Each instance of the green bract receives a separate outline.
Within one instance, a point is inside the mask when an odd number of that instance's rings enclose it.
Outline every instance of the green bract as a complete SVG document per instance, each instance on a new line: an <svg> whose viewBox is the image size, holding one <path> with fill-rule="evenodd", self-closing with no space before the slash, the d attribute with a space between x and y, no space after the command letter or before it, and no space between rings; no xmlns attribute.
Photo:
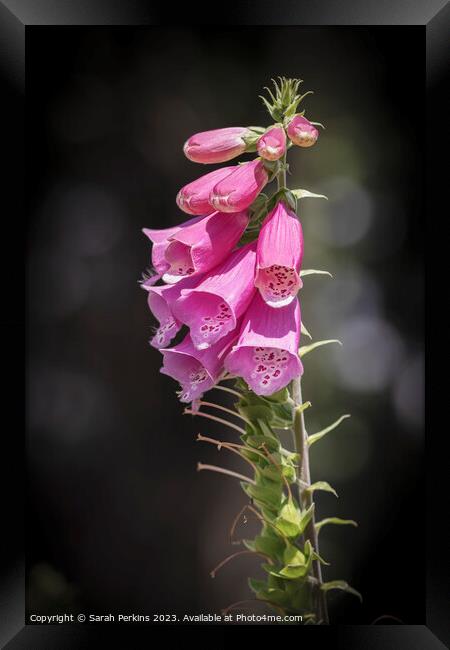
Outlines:
<svg viewBox="0 0 450 650"><path fill-rule="evenodd" d="M279 77L277 82L272 78L273 90L265 86L268 97L260 96L269 113L275 121L284 123L294 116L298 112L297 108L300 103L308 94L312 94L312 91L308 91L303 94L298 94L298 89L303 81L299 79L288 79L284 77Z"/></svg>
<svg viewBox="0 0 450 650"><path fill-rule="evenodd" d="M243 447L240 453L254 464L254 483L241 482L242 489L250 499L249 510L262 525L254 539L234 539L234 543L241 543L250 552L261 556L261 567L267 575L265 579L249 578L249 586L257 599L286 614L301 614L304 622L320 623L315 612L315 602L318 588L324 591L338 589L359 595L346 582L338 580L324 583L319 587L312 574L313 562L328 564L313 547L307 532L312 525L317 532L326 524L347 524L356 526L355 521L329 517L313 525L314 501L309 506L299 505L298 496L300 455L284 448L280 440L279 431L293 428L295 410L302 413L311 405L308 401L296 407L288 389L284 389L268 397L259 396L252 392L242 379L235 379L235 389L242 395L235 403L236 411L246 418L245 433L241 437ZM325 481L319 481L305 487L300 493L313 495L316 490L329 491L337 496L333 488ZM344 416L329 427L309 437L309 444L318 440L348 416ZM308 346L308 352L331 341L324 341Z"/></svg>

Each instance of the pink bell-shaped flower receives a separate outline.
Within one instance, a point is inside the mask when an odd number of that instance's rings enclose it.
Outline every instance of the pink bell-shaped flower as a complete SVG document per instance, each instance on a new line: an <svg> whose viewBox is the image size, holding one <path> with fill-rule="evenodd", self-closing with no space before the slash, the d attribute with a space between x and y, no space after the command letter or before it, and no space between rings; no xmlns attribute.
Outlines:
<svg viewBox="0 0 450 650"><path fill-rule="evenodd" d="M170 285L152 286L140 285L148 291L148 305L150 310L159 322L159 326L156 329L150 343L154 347L159 349L167 346L176 335L183 325L173 314L173 305L180 296L182 290L191 289L201 280L201 276L188 277L181 280L175 284Z"/></svg>
<svg viewBox="0 0 450 650"><path fill-rule="evenodd" d="M168 283L175 283L184 277L208 271L224 260L240 239L248 224L249 216L246 210L231 214L226 214L215 212L207 216L188 227L179 230L170 237L164 254L168 267L163 276L163 280Z"/></svg>
<svg viewBox="0 0 450 650"><path fill-rule="evenodd" d="M180 398L181 402L190 402L201 397L207 391L218 381L224 370L223 359L238 335L238 329L231 332L217 343L206 350L197 350L193 344L188 333L181 343L172 348L161 350L164 358L163 365L160 372L173 378L179 382L181 386Z"/></svg>
<svg viewBox="0 0 450 650"><path fill-rule="evenodd" d="M298 300L294 301L282 309L273 309L264 302L260 295L256 294L248 310L244 316L241 330L238 339L225 359L225 368L232 374L243 378L254 392L259 395L270 395L283 388L294 378L302 374L303 368L298 353L301 324L300 306Z"/></svg>
<svg viewBox="0 0 450 650"><path fill-rule="evenodd" d="M301 224L292 210L288 209L284 202L280 201L267 216L263 224L258 237L256 271L255 284L266 303L272 307L282 307L293 301L302 284L299 274L303 255L303 236Z"/></svg>
<svg viewBox="0 0 450 650"><path fill-rule="evenodd" d="M235 212L245 209L251 204L267 183L269 177L263 163L259 158L235 167L233 172L215 184L211 191L209 199L211 205L217 210L228 213Z"/></svg>
<svg viewBox="0 0 450 650"><path fill-rule="evenodd" d="M193 289L183 289L180 297L173 305L173 312L178 320L190 326L190 335L193 343L197 349L205 349L213 345L230 331L235 329L237 321L247 308L255 293L254 280L256 253L256 243L254 242L235 250L223 263L216 267Z"/></svg>
<svg viewBox="0 0 450 650"><path fill-rule="evenodd" d="M189 138L184 145L183 150L187 158L194 162L206 164L226 162L239 155L245 151L246 145L244 138L249 132L248 128L240 127L229 127L201 132L194 135Z"/></svg>
<svg viewBox="0 0 450 650"><path fill-rule="evenodd" d="M170 237L186 227L196 223L203 217L195 217L183 223L173 227L162 229L153 229L143 228L142 231L150 240L153 244L151 256L152 264L157 274L147 278L144 284L150 285L155 283L169 269L169 265L165 258L165 252L169 243Z"/></svg>

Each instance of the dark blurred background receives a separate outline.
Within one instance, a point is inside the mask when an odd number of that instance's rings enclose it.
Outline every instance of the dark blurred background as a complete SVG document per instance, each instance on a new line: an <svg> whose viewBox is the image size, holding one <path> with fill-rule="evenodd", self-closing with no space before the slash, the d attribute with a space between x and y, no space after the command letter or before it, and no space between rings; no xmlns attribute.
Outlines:
<svg viewBox="0 0 450 650"><path fill-rule="evenodd" d="M342 593L330 596L333 622L368 624L381 615L392 615L410 624L424 623L423 342L422 176L424 131L419 80L423 78L423 27L284 28L204 28L35 28L27 31L27 84L29 221L28 238L28 468L27 576L29 613L186 613L217 612L232 602L251 597L245 579L260 572L256 559L242 557L225 566L212 581L208 572L234 549L227 540L231 522L246 500L238 484L227 477L195 471L198 460L246 471L240 462L194 440L198 432L233 438L217 425L183 416L172 380L159 374L160 354L147 345L153 322L137 280L149 263L149 245L140 228L170 226L185 219L173 200L180 186L209 170L185 160L181 146L193 132L225 126L270 124L258 96L275 75L300 77L315 94L305 99L306 116L327 126L312 150L291 149L291 185L329 196L329 202L307 198L300 204L306 244L304 267L329 270L335 277L307 276L302 293L303 320L315 339L339 338L345 346L325 347L305 358L304 397L313 403L306 416L310 434L348 412L353 416L312 450L312 479L330 481L340 496L318 495L318 518L335 515L358 520L360 528L328 527L321 532L321 554L332 563L325 570L325 579L345 578L364 595L364 604Z"/></svg>

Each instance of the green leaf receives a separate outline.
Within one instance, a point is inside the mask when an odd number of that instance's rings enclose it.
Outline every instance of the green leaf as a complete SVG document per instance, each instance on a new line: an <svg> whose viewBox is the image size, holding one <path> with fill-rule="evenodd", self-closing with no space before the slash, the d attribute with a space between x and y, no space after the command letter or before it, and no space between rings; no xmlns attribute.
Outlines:
<svg viewBox="0 0 450 650"><path fill-rule="evenodd" d="M235 385L236 389L244 393L249 394L250 392L249 386L247 384L242 378L238 377L235 380Z"/></svg>
<svg viewBox="0 0 450 650"><path fill-rule="evenodd" d="M274 403L271 407L271 418L270 422L273 427L279 429L291 429L293 422L293 403L280 404Z"/></svg>
<svg viewBox="0 0 450 650"><path fill-rule="evenodd" d="M333 430L344 420L350 417L350 414L345 414L333 423L321 431L311 435L308 438L308 442L309 448L327 434Z"/></svg>
<svg viewBox="0 0 450 650"><path fill-rule="evenodd" d="M270 407L263 404L240 405L240 403L237 407L238 412L247 419L251 421L255 421L259 419L266 419L270 421L271 415Z"/></svg>
<svg viewBox="0 0 450 650"><path fill-rule="evenodd" d="M267 202L269 198L265 193L260 193L249 207L249 210L251 214L251 223L254 221L259 213L266 208Z"/></svg>
<svg viewBox="0 0 450 650"><path fill-rule="evenodd" d="M287 566L283 567L279 572L279 576L291 579L297 579L306 576L309 571L309 565L305 565L303 566L293 566L295 567Z"/></svg>
<svg viewBox="0 0 450 650"><path fill-rule="evenodd" d="M308 611L311 606L311 588L307 581L302 581L298 580L285 582L285 590L288 595L291 608L295 611ZM303 620L305 620L305 615L303 615Z"/></svg>
<svg viewBox="0 0 450 650"><path fill-rule="evenodd" d="M269 589L284 589L285 585L283 579L277 576L272 575L269 573L267 580L267 582Z"/></svg>
<svg viewBox="0 0 450 650"><path fill-rule="evenodd" d="M263 444L269 452L278 451L280 444L276 439L269 437L261 435L250 435L246 437L246 441L249 446L257 449L261 449Z"/></svg>
<svg viewBox="0 0 450 650"><path fill-rule="evenodd" d="M247 229L243 234L241 238L238 243L239 247L249 243L256 240L258 237L258 229Z"/></svg>
<svg viewBox="0 0 450 650"><path fill-rule="evenodd" d="M265 485L257 484L256 485L242 482L241 485L246 494L251 497L255 501L264 505L270 509L276 511L279 509L282 497L282 484L271 481L270 483L266 483Z"/></svg>
<svg viewBox="0 0 450 650"><path fill-rule="evenodd" d="M289 500L281 509L278 517L275 522L276 527L287 537L297 537L301 532L301 513L292 500Z"/></svg>
<svg viewBox="0 0 450 650"><path fill-rule="evenodd" d="M295 190L291 190L291 191L297 199L308 198L322 198L327 200L329 199L325 195L313 193L305 189L293 189Z"/></svg>
<svg viewBox="0 0 450 650"><path fill-rule="evenodd" d="M322 270L310 269L300 270L300 277L302 277L314 274L318 274L327 275L332 278L333 278L333 276L330 272Z"/></svg>
<svg viewBox="0 0 450 650"><path fill-rule="evenodd" d="M255 595L259 600L266 601L276 604L283 608L289 607L289 597L283 589L277 588L266 588L261 590Z"/></svg>
<svg viewBox="0 0 450 650"><path fill-rule="evenodd" d="M307 488L306 487L306 491L312 494L313 492L317 490L329 492L333 494L337 497L338 497L338 495L336 491L327 482L323 481L319 481L312 484Z"/></svg>
<svg viewBox="0 0 450 650"><path fill-rule="evenodd" d="M316 530L319 531L324 526L329 524L342 525L351 525L355 527L359 527L358 526L357 522L353 520L346 520L336 517L329 517L331 518L326 518L320 521L315 523Z"/></svg>
<svg viewBox="0 0 450 650"><path fill-rule="evenodd" d="M252 591L256 594L261 591L267 589L267 585L265 581L259 580L253 578L249 578L248 581L249 586Z"/></svg>
<svg viewBox="0 0 450 650"><path fill-rule="evenodd" d="M248 133L242 137L244 138L242 138L247 146L246 148L246 152L248 152L252 150L256 150L256 146L257 142L263 133L256 131L252 128Z"/></svg>
<svg viewBox="0 0 450 650"><path fill-rule="evenodd" d="M259 96L260 98L263 102L270 115L275 119L276 119L273 114L273 111L272 106L264 96Z"/></svg>
<svg viewBox="0 0 450 650"><path fill-rule="evenodd" d="M280 468L271 463L262 469L260 471L262 475L271 480L282 480L282 474L291 483L295 481L295 471L293 467L289 465L282 465Z"/></svg>
<svg viewBox="0 0 450 650"><path fill-rule="evenodd" d="M276 392L271 395L264 398L266 401L273 402L277 402L282 403L288 401L290 397L289 392L287 388L284 388Z"/></svg>
<svg viewBox="0 0 450 650"><path fill-rule="evenodd" d="M248 390L248 388L236 384L244 394L243 398L236 404L238 412L254 423L259 420L265 422L260 427L264 434L264 428L268 424L277 429L286 429L292 427L293 417L293 402L287 389L283 389L267 397L258 396ZM265 430L267 434L273 437L273 432L266 428Z"/></svg>
<svg viewBox="0 0 450 650"><path fill-rule="evenodd" d="M284 567L280 570L280 576L291 579L297 579L302 578L307 576L310 571L314 557L311 546L309 540L305 544L304 549L305 553L304 557L306 561L302 564L290 565L290 564Z"/></svg>
<svg viewBox="0 0 450 650"><path fill-rule="evenodd" d="M293 116L294 115L298 105L298 99L295 99L287 108L284 113L285 118L289 118Z"/></svg>
<svg viewBox="0 0 450 650"><path fill-rule="evenodd" d="M285 545L283 539L277 536L265 535L259 535L254 539L255 550L259 552L263 553L275 559L282 556Z"/></svg>
<svg viewBox="0 0 450 650"><path fill-rule="evenodd" d="M322 564L326 566L330 566L330 563L324 560L316 551L312 551L313 559L316 560L317 560Z"/></svg>
<svg viewBox="0 0 450 650"><path fill-rule="evenodd" d="M300 534L302 534L306 528L310 521L314 513L315 504L313 502L310 507L306 510L302 511L301 517L300 528Z"/></svg>
<svg viewBox="0 0 450 650"><path fill-rule="evenodd" d="M301 324L301 334L305 335L306 336L310 339L312 340L312 336L311 335L302 321Z"/></svg>
<svg viewBox="0 0 450 650"><path fill-rule="evenodd" d="M271 438L274 438L273 433L271 429L265 420L259 419L257 421L258 425L262 431L264 436Z"/></svg>
<svg viewBox="0 0 450 650"><path fill-rule="evenodd" d="M299 347L299 355L301 359L304 356L315 349L322 346L333 343L337 343L342 346L342 342L336 339L332 339L328 340L324 340L318 341L309 345Z"/></svg>
<svg viewBox="0 0 450 650"><path fill-rule="evenodd" d="M281 508L279 515L275 521L276 526L287 538L292 538L302 534L312 517L314 510L314 502L307 510L301 511L291 499Z"/></svg>
<svg viewBox="0 0 450 650"><path fill-rule="evenodd" d="M307 559L304 553L298 548L292 544L288 544L284 552L283 558L285 565L292 567L295 566L305 566Z"/></svg>
<svg viewBox="0 0 450 650"><path fill-rule="evenodd" d="M362 597L360 593L348 585L347 581L340 580L331 581L323 584L319 587L325 592L336 589L345 591L354 595L359 598L362 603Z"/></svg>

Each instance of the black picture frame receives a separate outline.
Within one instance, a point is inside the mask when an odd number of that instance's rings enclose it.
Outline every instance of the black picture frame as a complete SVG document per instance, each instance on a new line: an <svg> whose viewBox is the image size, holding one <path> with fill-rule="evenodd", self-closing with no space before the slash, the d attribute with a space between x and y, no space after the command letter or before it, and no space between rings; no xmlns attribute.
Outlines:
<svg viewBox="0 0 450 650"><path fill-rule="evenodd" d="M159 25L170 13L167 8L161 11L145 2L71 0L2 0L0 4L0 69L5 90L2 94L7 112L5 121L4 156L8 163L9 178L4 188L4 201L13 209L5 220L7 249L2 260L5 284L3 305L7 305L6 316L2 320L2 331L6 347L4 374L8 379L2 392L3 413L13 413L14 429L4 427L7 439L4 460L10 469L2 477L5 483L2 493L4 500L5 536L4 556L24 555L23 485L26 480L26 448L19 431L23 410L23 369L20 352L23 348L24 314L16 270L19 265L23 266L20 210L26 208L24 143L26 135L24 123L25 85L25 52L27 31L40 25ZM257 7L248 0L241 3L238 14L232 17L243 25L396 25L421 25L426 32L427 106L426 117L428 142L427 153L427 220L437 209L436 201L439 195L439 180L443 173L437 162L442 142L435 137L440 124L445 125L443 93L446 68L446 38L448 31L450 9L445 0L383 2L319 1L302 5L296 1L280 0L276 3L260 0ZM448 533L436 535L436 523L445 509L440 501L445 493L445 466L439 437L431 433L430 412L439 400L436 393L431 401L430 389L427 382L427 410L426 467L424 471L428 501L425 536L423 513L418 513L419 538L418 561L426 562L427 580L427 625L343 626L335 631L339 648L407 648L411 650L440 649L450 642L450 618L448 614L448 585L445 562L439 560L449 548ZM85 647L92 637L104 639L106 629L80 625L30 626L25 624L25 570L22 561L10 565L10 579L2 584L0 639L1 647L39 649ZM137 631L124 627L113 632L118 641ZM423 107L418 105L418 119L424 120ZM430 361L427 357L427 380L430 372ZM8 281L13 273L15 282Z"/></svg>

